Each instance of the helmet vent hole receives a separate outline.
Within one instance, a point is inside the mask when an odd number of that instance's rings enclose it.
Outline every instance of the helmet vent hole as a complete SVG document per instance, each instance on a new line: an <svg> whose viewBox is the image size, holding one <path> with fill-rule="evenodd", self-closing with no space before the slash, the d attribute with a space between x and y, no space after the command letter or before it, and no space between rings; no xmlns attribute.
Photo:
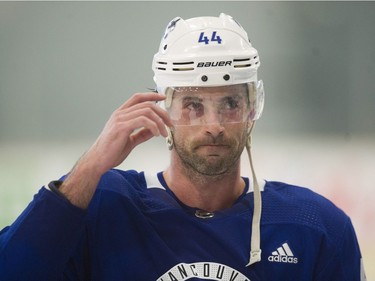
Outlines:
<svg viewBox="0 0 375 281"><path fill-rule="evenodd" d="M174 68L171 70L176 71L191 71L195 69L193 68Z"/></svg>
<svg viewBox="0 0 375 281"><path fill-rule="evenodd" d="M241 58L235 59L233 60L234 64L234 68L245 68L250 67L253 65L250 63L251 59L250 57L244 57L246 58Z"/></svg>
<svg viewBox="0 0 375 281"><path fill-rule="evenodd" d="M164 45L163 50L166 50L167 49L167 45L168 44Z"/></svg>
<svg viewBox="0 0 375 281"><path fill-rule="evenodd" d="M192 61L187 61L183 62L173 62L173 66L176 66L173 69L173 71L190 71L194 70L194 66L193 68L194 62Z"/></svg>
<svg viewBox="0 0 375 281"><path fill-rule="evenodd" d="M156 64L156 70L166 71L167 70L166 67L168 63L163 61L157 61Z"/></svg>
<svg viewBox="0 0 375 281"><path fill-rule="evenodd" d="M194 64L194 62L190 61L186 62L173 62L173 65L185 65Z"/></svg>
<svg viewBox="0 0 375 281"><path fill-rule="evenodd" d="M250 58L246 57L247 58L234 59L233 61L235 62L239 62L250 61Z"/></svg>
<svg viewBox="0 0 375 281"><path fill-rule="evenodd" d="M240 65L235 65L234 68L243 68L250 67L253 65L249 64L242 64Z"/></svg>

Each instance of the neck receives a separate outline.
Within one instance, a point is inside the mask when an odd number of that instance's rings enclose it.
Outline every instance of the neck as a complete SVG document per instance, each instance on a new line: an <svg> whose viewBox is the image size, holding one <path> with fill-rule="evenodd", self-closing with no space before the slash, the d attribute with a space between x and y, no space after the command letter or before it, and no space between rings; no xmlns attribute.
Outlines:
<svg viewBox="0 0 375 281"><path fill-rule="evenodd" d="M246 184L240 176L240 166L239 161L231 170L219 175L210 176L201 174L190 169L177 164L172 161L170 166L163 173L165 180L169 187L181 202L188 206L211 212L230 208L233 204L243 192Z"/></svg>

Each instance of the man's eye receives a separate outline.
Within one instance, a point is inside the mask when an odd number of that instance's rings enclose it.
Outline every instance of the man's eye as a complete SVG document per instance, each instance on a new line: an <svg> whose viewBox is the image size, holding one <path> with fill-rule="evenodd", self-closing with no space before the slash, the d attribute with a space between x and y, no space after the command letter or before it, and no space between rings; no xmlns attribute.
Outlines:
<svg viewBox="0 0 375 281"><path fill-rule="evenodd" d="M237 100L233 98L226 98L223 103L222 105L223 109L229 110L233 110L239 108L240 105L238 100Z"/></svg>
<svg viewBox="0 0 375 281"><path fill-rule="evenodd" d="M189 110L198 112L203 111L203 107L202 103L198 102L190 102L185 105L185 108L189 109Z"/></svg>

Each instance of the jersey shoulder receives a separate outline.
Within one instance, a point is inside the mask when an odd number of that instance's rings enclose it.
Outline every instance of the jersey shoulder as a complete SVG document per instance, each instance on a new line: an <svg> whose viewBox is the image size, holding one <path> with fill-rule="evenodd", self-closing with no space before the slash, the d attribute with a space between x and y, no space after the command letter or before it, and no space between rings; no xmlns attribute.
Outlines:
<svg viewBox="0 0 375 281"><path fill-rule="evenodd" d="M146 185L144 175L143 177L143 172L139 172L134 170L127 170L127 171L116 169L111 169L102 176L97 189L101 191L110 191L124 195L127 194L133 190L144 189L145 185Z"/></svg>
<svg viewBox="0 0 375 281"><path fill-rule="evenodd" d="M101 201L102 203L109 204L108 202L115 200L125 200L135 207L143 210L176 208L176 202L172 196L168 193L159 180L158 174L151 174L147 172L132 170L126 170L112 169L103 175L98 185L93 201ZM110 201L109 198L113 198Z"/></svg>
<svg viewBox="0 0 375 281"><path fill-rule="evenodd" d="M343 232L345 227L350 221L349 217L331 201L323 196L307 188L280 182L273 182L271 181L266 183L265 190L262 197L263 203L263 209L262 218L264 223L281 224L296 224L314 229L318 231L328 233L334 236L339 235Z"/></svg>

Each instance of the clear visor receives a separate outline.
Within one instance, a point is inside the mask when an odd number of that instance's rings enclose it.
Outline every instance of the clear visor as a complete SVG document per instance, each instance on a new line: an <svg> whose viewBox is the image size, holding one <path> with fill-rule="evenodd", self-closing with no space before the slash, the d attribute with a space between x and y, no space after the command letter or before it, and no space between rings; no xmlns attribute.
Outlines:
<svg viewBox="0 0 375 281"><path fill-rule="evenodd" d="M247 83L235 85L211 87L169 87L164 90L166 95L165 108L169 114L174 126L190 126L195 125L218 124L243 123L248 121L251 115L249 92L254 88Z"/></svg>

